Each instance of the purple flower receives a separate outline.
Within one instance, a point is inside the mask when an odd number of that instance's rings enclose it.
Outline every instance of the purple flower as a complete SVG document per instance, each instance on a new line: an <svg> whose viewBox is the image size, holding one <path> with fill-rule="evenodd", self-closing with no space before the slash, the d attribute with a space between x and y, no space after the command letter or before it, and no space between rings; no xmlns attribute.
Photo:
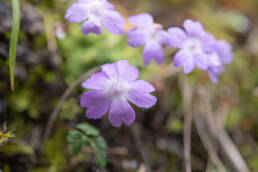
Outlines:
<svg viewBox="0 0 258 172"><path fill-rule="evenodd" d="M102 117L105 113L109 112L108 118L111 124L115 127L120 127L123 123L127 125L132 124L135 119L135 113L131 106L128 102L129 101L139 107L144 108L149 108L156 103L156 98L149 93L155 91L154 87L146 81L141 80L137 80L139 73L137 68L130 65L126 60L122 60L112 64L106 64L102 66L102 71L94 74L82 84L83 87L89 89L94 89L83 94L80 103L82 107L87 107L88 109L86 113L86 116L91 119L97 119Z"/></svg>
<svg viewBox="0 0 258 172"><path fill-rule="evenodd" d="M203 43L202 39L205 32L202 25L198 22L195 22L191 20L186 20L184 23L184 28L186 32L182 30L183 29L177 27L173 27L168 29L168 32L170 36L169 41L170 46L173 46L180 49L176 54L174 59L174 63L175 67L178 67L183 66L184 70L185 73L189 73L193 70L195 66L203 70L207 70L208 67L206 54L203 49Z"/></svg>
<svg viewBox="0 0 258 172"><path fill-rule="evenodd" d="M144 49L142 54L144 62L145 65L149 65L153 58L155 60L157 64L161 64L163 61L165 55L162 46L163 44L168 45L168 35L163 29L162 25L158 24L154 24L153 18L150 14L146 13L141 14L129 17L129 22L134 25L136 26L136 27L132 29L127 33L127 37L129 38L128 43L129 46L136 48L142 45L144 45Z"/></svg>
<svg viewBox="0 0 258 172"><path fill-rule="evenodd" d="M126 23L125 22L121 14L115 11L114 10L114 6L111 4L106 0L78 0L78 2L74 3L67 11L65 18L70 22L77 22L75 23L83 22L81 29L83 33L87 35L90 33L94 33L98 35L102 34L102 29L101 27L102 25L109 31L114 34L115 34L119 35L124 33L124 30L122 25Z"/></svg>
<svg viewBox="0 0 258 172"><path fill-rule="evenodd" d="M230 63L233 59L232 47L231 46L227 41L223 40L216 40L214 37L214 36L207 32L205 32L203 37L204 45L203 43L203 48L207 55L207 59L208 69L209 75L212 82L217 83L218 81L218 77L224 70L224 64L226 64Z"/></svg>

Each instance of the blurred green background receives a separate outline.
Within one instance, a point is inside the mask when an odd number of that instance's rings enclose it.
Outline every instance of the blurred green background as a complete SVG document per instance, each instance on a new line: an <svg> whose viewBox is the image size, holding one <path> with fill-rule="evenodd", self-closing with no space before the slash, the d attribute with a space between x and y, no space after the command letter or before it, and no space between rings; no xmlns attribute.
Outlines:
<svg viewBox="0 0 258 172"><path fill-rule="evenodd" d="M166 50L166 59L160 67L153 63L149 66L144 66L141 56L142 48L134 49L127 46L127 40L125 36L116 36L104 31L101 36L94 35L84 36L80 30L80 24L68 23L64 18L66 9L75 1L69 0L21 0L21 29L17 51L15 78L15 91L11 92L9 81L8 52L12 18L11 17L11 5L9 0L1 0L0 5L0 119L2 127L6 122L8 132L12 130L16 137L14 141L6 143L0 147L0 169L5 172L22 171L38 172L45 171L100 171L95 164L95 157L90 149L86 147L83 151L76 156L72 154L71 145L65 141L69 130L74 129L76 124L86 121L98 128L108 145L107 154L107 167L101 171L136 171L144 170L144 163L130 127L113 128L109 123L106 117L96 121L85 119L85 109L80 108L79 103L80 97L85 90L77 86L62 107L55 123L49 139L43 140L44 132L51 112L66 89L79 77L92 68L108 62L112 62L122 59L127 59L132 65L136 65L140 70L140 78L153 83L157 90L155 94L159 100L157 105L148 110L137 109L136 123L139 127L143 149L147 155L152 171L184 171L185 166L183 155L183 125L185 110L183 93L180 87L180 80L185 79L194 88L205 88L212 97L212 107L217 112L221 112L226 107L227 111L226 115L222 116L223 125L245 161L250 171L258 171L258 19L258 0L252 0L118 0L111 1L124 16L134 15L143 12L147 12L153 15L157 23L161 23L165 29L174 26L182 26L184 19L193 19L202 22L206 30L214 34L217 39L225 39L232 44L235 55L234 61L226 67L226 71L221 75L219 84L212 84L207 73L196 69L190 75L182 76L182 71L175 72L172 63L175 49ZM214 172L219 170L212 163L195 127L193 125L191 142L192 148L192 170ZM225 164L228 171L235 171L223 154L223 151L217 150L219 156ZM194 108L196 101L191 101Z"/></svg>

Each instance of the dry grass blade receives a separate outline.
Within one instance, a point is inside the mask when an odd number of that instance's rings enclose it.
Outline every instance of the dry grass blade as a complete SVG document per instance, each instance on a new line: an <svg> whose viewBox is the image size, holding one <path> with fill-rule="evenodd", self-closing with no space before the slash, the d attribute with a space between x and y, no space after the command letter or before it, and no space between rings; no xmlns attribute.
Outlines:
<svg viewBox="0 0 258 172"><path fill-rule="evenodd" d="M183 102L184 120L184 156L186 172L190 172L192 171L191 166L191 136L192 118L192 106L193 90L193 86L188 82L186 77L183 75L179 75L179 86L181 89L182 94L183 98Z"/></svg>

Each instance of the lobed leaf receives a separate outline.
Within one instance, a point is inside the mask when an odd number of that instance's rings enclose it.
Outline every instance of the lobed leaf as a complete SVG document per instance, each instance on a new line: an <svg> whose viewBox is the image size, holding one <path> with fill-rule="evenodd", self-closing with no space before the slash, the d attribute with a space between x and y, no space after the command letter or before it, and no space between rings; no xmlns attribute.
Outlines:
<svg viewBox="0 0 258 172"><path fill-rule="evenodd" d="M86 135L93 136L99 136L100 134L98 130L98 129L91 125L87 123L81 123L77 125L76 124L76 128L82 130Z"/></svg>

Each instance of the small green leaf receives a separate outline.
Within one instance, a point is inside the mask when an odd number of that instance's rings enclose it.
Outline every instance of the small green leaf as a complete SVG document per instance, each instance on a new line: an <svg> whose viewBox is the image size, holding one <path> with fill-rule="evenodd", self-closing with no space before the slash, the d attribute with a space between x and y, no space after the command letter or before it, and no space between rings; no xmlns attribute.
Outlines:
<svg viewBox="0 0 258 172"><path fill-rule="evenodd" d="M70 142L77 142L81 140L82 140L82 135L79 131L75 130L71 130L71 132L70 130L67 137L67 141Z"/></svg>
<svg viewBox="0 0 258 172"><path fill-rule="evenodd" d="M96 143L100 148L105 149L106 149L107 145L106 141L105 140L102 136L100 136L96 138Z"/></svg>
<svg viewBox="0 0 258 172"><path fill-rule="evenodd" d="M87 123L83 123L76 125L76 129L77 128L83 131L86 135L93 136L99 136L100 134L98 130L99 129L97 129L93 126Z"/></svg>
<svg viewBox="0 0 258 172"><path fill-rule="evenodd" d="M74 154L77 155L81 150L83 144L81 140L78 141L73 143L72 148Z"/></svg>
<svg viewBox="0 0 258 172"><path fill-rule="evenodd" d="M15 68L16 50L18 40L20 25L20 13L19 0L12 0L12 11L13 21L12 26L11 37L9 53L9 60L10 76L11 86L12 92L14 89L14 72Z"/></svg>
<svg viewBox="0 0 258 172"><path fill-rule="evenodd" d="M105 167L106 165L106 150L101 148L102 147L99 147L96 143L92 142L91 142L90 146L94 151L97 157L96 161L96 165L100 167Z"/></svg>
<svg viewBox="0 0 258 172"><path fill-rule="evenodd" d="M90 142L93 140L91 138L84 136L82 136L82 139L81 139L84 145L90 145Z"/></svg>

